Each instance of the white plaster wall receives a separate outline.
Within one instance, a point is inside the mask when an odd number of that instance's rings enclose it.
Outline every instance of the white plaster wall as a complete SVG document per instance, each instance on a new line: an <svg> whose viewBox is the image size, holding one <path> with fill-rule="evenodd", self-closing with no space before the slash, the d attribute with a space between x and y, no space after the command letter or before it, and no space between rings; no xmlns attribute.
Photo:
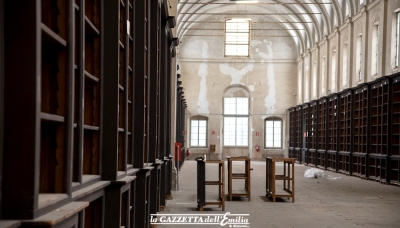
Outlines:
<svg viewBox="0 0 400 228"><path fill-rule="evenodd" d="M264 149L264 119L270 116L277 116L283 119L283 129L286 129L286 109L296 104L297 74L297 49L291 38L253 38L251 41L249 58L240 58L224 57L224 36L187 36L182 39L178 61L180 66L182 85L185 89L185 96L188 106L187 128L190 133L190 116L201 115L208 117L208 144L216 144L216 153L209 153L209 148L191 148L191 158L204 154L206 154L212 158L222 158L228 156L235 156L250 155L255 159L261 159L264 154L282 157L286 146L286 130L283 134L283 148L278 150ZM246 89L249 93L250 109L249 146L245 148L241 147L223 147L223 96L227 88L233 86L240 86ZM255 149L256 144L262 149L258 153ZM187 134L186 142L190 142L189 138L190 134Z"/></svg>
<svg viewBox="0 0 400 228"><path fill-rule="evenodd" d="M319 46L320 54L319 60L320 62L319 87L319 92L320 96L326 96L327 94L327 88L328 78L327 76L329 68L328 58L327 53L327 49L328 43L325 39Z"/></svg>

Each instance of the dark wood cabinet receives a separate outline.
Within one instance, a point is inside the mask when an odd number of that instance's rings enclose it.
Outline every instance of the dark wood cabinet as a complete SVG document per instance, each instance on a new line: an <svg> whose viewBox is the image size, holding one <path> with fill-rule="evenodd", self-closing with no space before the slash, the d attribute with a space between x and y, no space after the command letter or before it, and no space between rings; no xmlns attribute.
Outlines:
<svg viewBox="0 0 400 228"><path fill-rule="evenodd" d="M296 121L295 119L296 125L296 130L295 128L296 134L295 142L294 155L295 161L299 162L300 164L302 161L302 151L301 153L302 145L303 134L302 125L303 121L302 120L302 106L297 106L296 109Z"/></svg>
<svg viewBox="0 0 400 228"><path fill-rule="evenodd" d="M290 122L289 131L289 158L295 158L296 154L295 155L296 139L296 126L297 128L296 121L296 109L294 108L290 108L289 110L288 108Z"/></svg>
<svg viewBox="0 0 400 228"><path fill-rule="evenodd" d="M390 91L388 111L389 115L388 125L387 125L390 136L388 133L389 143L389 150L390 168L390 172L388 172L388 177L391 184L400 185L400 124L400 74L396 74L391 77Z"/></svg>
<svg viewBox="0 0 400 228"><path fill-rule="evenodd" d="M46 223L39 218L63 214L63 219L52 220L49 226L66 227L149 227L150 204L154 206L156 214L160 209L159 199L171 195L172 165L168 166L170 147L171 116L167 113L171 108L171 68L174 47L179 44L173 40L171 29L176 25L169 23L172 18L169 14L167 1L101 0L35 0L27 2L21 9L21 3L10 1L0 2L0 13L7 23L0 22L0 120L7 119L0 127L0 163L1 219L19 220L22 226L36 226ZM19 171L14 168L16 164L25 168ZM21 141L21 129L25 131ZM149 134L154 128L155 134Z"/></svg>
<svg viewBox="0 0 400 228"><path fill-rule="evenodd" d="M327 165L326 163L327 169L328 169L332 171L337 171L337 162L339 146L339 133L338 129L339 115L340 111L339 110L339 98L338 94L334 94L328 97L328 103L327 124L328 122L327 129L327 150L326 159Z"/></svg>
<svg viewBox="0 0 400 228"><path fill-rule="evenodd" d="M317 109L318 113L317 118L318 118L317 129L317 145L316 164L318 168L321 168L326 169L327 167L327 160L326 162L327 154L327 129L328 121L327 123L328 105L328 101L326 97L323 97L317 101L318 108Z"/></svg>
<svg viewBox="0 0 400 228"><path fill-rule="evenodd" d="M352 128L353 120L352 122L353 114L353 90L346 90L338 94L339 96L339 137L338 166L338 171L347 174L351 174L351 166L352 140Z"/></svg>
<svg viewBox="0 0 400 228"><path fill-rule="evenodd" d="M357 87L354 91L354 105L353 122L354 126L353 133L353 140L352 163L351 167L352 169L352 174L363 178L367 177L367 158L368 151L369 137L369 128L368 130L369 122L369 98L370 92L368 84L364 84Z"/></svg>
<svg viewBox="0 0 400 228"><path fill-rule="evenodd" d="M389 125L388 127L389 119L389 90L390 84L387 78L384 77L379 79L371 85L370 116L370 148L368 161L369 163L368 178L383 182L388 182L388 167L389 163L388 158L389 154L388 150L389 136Z"/></svg>
<svg viewBox="0 0 400 228"><path fill-rule="evenodd" d="M290 125L289 156L301 160L301 150L306 150L306 164L313 165L333 171L390 184L400 185L400 78L400 73L381 77L372 82L360 84L356 87L307 103L289 109Z"/></svg>
<svg viewBox="0 0 400 228"><path fill-rule="evenodd" d="M318 129L317 131L318 123L318 102L316 101L311 101L309 105L308 121L307 124L308 147L306 151L306 163L307 165L316 166L316 154L318 142Z"/></svg>

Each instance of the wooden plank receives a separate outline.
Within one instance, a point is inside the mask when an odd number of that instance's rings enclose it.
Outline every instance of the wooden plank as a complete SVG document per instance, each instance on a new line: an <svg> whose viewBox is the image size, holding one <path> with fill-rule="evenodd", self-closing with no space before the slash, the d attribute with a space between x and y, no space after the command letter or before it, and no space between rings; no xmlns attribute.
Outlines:
<svg viewBox="0 0 400 228"><path fill-rule="evenodd" d="M0 228L18 228L20 226L21 222L19 221L0 221Z"/></svg>
<svg viewBox="0 0 400 228"><path fill-rule="evenodd" d="M118 164L117 159L118 159L116 147L118 149L118 114L119 80L117 76L119 73L119 46L118 42L119 38L119 26L116 26L116 22L119 21L119 1L104 1L103 4L105 10L106 8L108 13L104 14L102 35L103 39L104 52L103 61L108 64L103 64L103 83L101 83L103 87L102 93L104 110L110 110L107 112L102 112L102 122L101 126L103 130L102 141L103 141L102 168L102 175L104 180L116 180L117 176Z"/></svg>
<svg viewBox="0 0 400 228"><path fill-rule="evenodd" d="M99 127L95 126L85 125L83 127L84 130L99 131Z"/></svg>
<svg viewBox="0 0 400 228"><path fill-rule="evenodd" d="M49 43L57 45L61 47L63 47L67 46L67 42L43 23L41 23L42 39L43 39L45 43Z"/></svg>
<svg viewBox="0 0 400 228"><path fill-rule="evenodd" d="M132 168L134 169L129 169L128 168L127 175L134 175L138 172L139 172L140 169Z"/></svg>
<svg viewBox="0 0 400 228"><path fill-rule="evenodd" d="M82 175L82 183L86 183L92 181L92 180L101 179L101 176L99 175L91 175L86 174Z"/></svg>
<svg viewBox="0 0 400 228"><path fill-rule="evenodd" d="M66 117L62 116L51 114L41 112L40 115L40 116L42 120L43 121L58 122L63 123L65 119L65 118Z"/></svg>
<svg viewBox="0 0 400 228"><path fill-rule="evenodd" d="M146 104L145 101L144 89L145 81L145 77L144 77L147 73L145 69L146 59L144 58L145 54L145 48L144 50L145 40L145 26L144 28L145 20L145 8L144 6L145 2L141 1L133 1L134 7L133 6L134 11L135 19L132 24L135 31L134 35L133 33L134 43L133 50L136 56L134 64L134 85L135 85L133 98L135 96L135 100L133 109L135 110L133 122L134 124L133 129L135 129L135 133L133 136L134 154L133 156L134 164L133 164L135 168L143 168L146 161L145 154L143 153L145 150L145 127L146 129L145 121L146 117L144 108Z"/></svg>
<svg viewBox="0 0 400 228"><path fill-rule="evenodd" d="M35 226L54 226L66 220L72 216L75 215L81 211L85 208L89 206L89 202L72 202L49 213L35 219L34 220L22 221L22 225Z"/></svg>
<svg viewBox="0 0 400 228"><path fill-rule="evenodd" d="M86 77L84 78L87 78L95 82L99 82L99 78L96 77L91 74L85 70L84 73L84 74Z"/></svg>
<svg viewBox="0 0 400 228"><path fill-rule="evenodd" d="M4 76L4 51L1 51L0 54L0 149L0 201L0 205L2 205L2 179L3 159L3 143L4 137L3 139L4 129ZM4 50L4 3L2 0L0 3L0 50ZM0 206L0 214L2 214L2 210Z"/></svg>
<svg viewBox="0 0 400 228"><path fill-rule="evenodd" d="M91 194L99 190L103 189L111 183L110 181L100 181L96 183L85 188L79 190L72 193L72 197L70 198L75 201L80 199L78 198L81 198Z"/></svg>
<svg viewBox="0 0 400 228"><path fill-rule="evenodd" d="M205 181L205 185L221 185L220 181Z"/></svg>
<svg viewBox="0 0 400 228"><path fill-rule="evenodd" d="M4 42L4 75L9 76L4 78L4 101L4 124L4 143L4 148L3 160L8 162L3 163L2 207L7 209L2 212L2 219L29 219L33 218L34 211L37 204L37 183L39 176L37 164L39 160L40 124L39 114L40 106L37 101L40 99L40 80L36 80L40 73L41 51L40 43L41 31L41 24L38 19L40 15L37 9L40 9L40 0L25 2L23 8L20 3L13 1L1 1L4 6L4 10L1 16L11 23L4 23ZM21 129L24 129L24 136L26 137L21 144ZM17 164L24 169L16 169L15 164ZM11 187L21 185L22 182L24 187L19 188ZM22 58L20 53L26 53Z"/></svg>
<svg viewBox="0 0 400 228"><path fill-rule="evenodd" d="M38 199L38 209L46 207L50 205L53 205L60 201L67 199L69 196L66 194L47 194L41 193L43 194L39 194Z"/></svg>
<svg viewBox="0 0 400 228"><path fill-rule="evenodd" d="M98 29L96 27L90 20L89 18L85 16L85 28L86 32L87 32L93 35L100 35L100 33Z"/></svg>

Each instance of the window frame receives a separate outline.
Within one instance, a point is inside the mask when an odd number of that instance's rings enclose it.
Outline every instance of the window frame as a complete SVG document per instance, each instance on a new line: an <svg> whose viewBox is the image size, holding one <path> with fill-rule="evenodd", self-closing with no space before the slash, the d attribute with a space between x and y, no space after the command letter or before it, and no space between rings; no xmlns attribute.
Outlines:
<svg viewBox="0 0 400 228"><path fill-rule="evenodd" d="M281 118L275 117L264 118L264 149L283 149L283 121ZM267 121L273 121L273 123L280 121L280 127L281 131L280 136L280 146L278 147L272 146L274 147L267 147L267 129L266 124L267 126ZM273 137L275 136L275 126L274 124L273 131ZM273 143L275 142L274 138L272 141Z"/></svg>
<svg viewBox="0 0 400 228"><path fill-rule="evenodd" d="M250 30L251 22L250 24L251 19L243 18L229 18L231 19L226 19L224 24L225 28L224 35L225 35L224 40L224 57L241 57L245 58L250 56ZM248 33L247 31L248 36L248 40L247 44L235 44L235 46L247 46L247 55L237 55L237 51L235 55L227 54L227 45L234 45L232 44L227 43L227 22L233 20L243 20L243 21L247 20L248 22ZM237 34L238 33L243 33L241 32L229 32ZM236 22L239 23L245 23L243 22Z"/></svg>
<svg viewBox="0 0 400 228"><path fill-rule="evenodd" d="M223 97L223 143L223 147L232 147L247 148L249 145L250 135L249 131L250 127L249 120L250 122L250 101L249 97ZM247 140L246 145L237 145L238 137L237 139L238 118L247 118ZM235 145L226 145L225 137L226 133L226 122L225 118L228 118L235 118ZM236 113L234 114L225 114L225 99L228 98L235 98L236 100ZM247 107L247 114L237 114L237 98L246 98L248 106Z"/></svg>
<svg viewBox="0 0 400 228"><path fill-rule="evenodd" d="M189 144L190 148L208 148L208 118L203 116L194 116L190 118L190 125ZM205 140L205 145L203 146L199 146L199 136L197 139L197 146L192 145L192 121L205 121L206 123ZM199 129L198 131L198 135L200 135L199 133Z"/></svg>

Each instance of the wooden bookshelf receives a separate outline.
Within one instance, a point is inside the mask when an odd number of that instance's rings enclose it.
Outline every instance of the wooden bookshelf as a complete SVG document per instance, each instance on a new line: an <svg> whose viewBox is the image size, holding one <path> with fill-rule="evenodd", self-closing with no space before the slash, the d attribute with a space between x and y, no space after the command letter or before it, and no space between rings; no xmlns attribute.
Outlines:
<svg viewBox="0 0 400 228"><path fill-rule="evenodd" d="M390 141L389 153L390 157L390 176L389 176L391 184L400 185L400 170L399 172L400 164L400 75L398 74L391 77L391 95L389 101L389 108L391 115L389 115L390 120L388 123L392 122L391 126L389 125L388 127L391 134Z"/></svg>
<svg viewBox="0 0 400 228"><path fill-rule="evenodd" d="M149 225L150 203L161 207L157 202L161 195L171 195L172 167L159 169L154 173L149 157L163 159L171 153L170 148L171 104L171 67L174 47L170 21L168 2L123 0L114 1L94 0L41 0L24 2L24 7L12 0L0 5L2 16L7 23L0 22L1 31L0 36L3 51L0 56L2 88L1 95L7 98L0 105L0 118L9 117L0 128L1 148L0 161L2 182L10 186L19 186L23 182L24 188L1 188L2 219L15 219L21 227L45 226L54 227L144 227ZM154 144L156 148L162 148L163 152L151 150L146 145L152 146L149 133L150 123L164 122L163 128L156 128L157 134L150 135L158 140L161 136L165 137L163 145ZM163 83L156 77L157 86L163 86L163 92L149 90L150 67L165 78ZM158 108L160 96L165 99L163 110L157 109L157 118L149 117L148 107L154 105ZM148 30L153 17L159 19L156 34ZM149 182L154 175L157 183L164 183L164 191L160 192L161 186ZM163 58L149 59L155 48L156 55L164 54ZM15 172L16 165L23 167L26 172ZM149 8L150 4L157 5L157 13ZM25 138L21 144L21 129L25 130ZM184 116L180 116L175 122L184 122ZM164 43L163 49L152 43ZM21 29L21 23L28 29Z"/></svg>
<svg viewBox="0 0 400 228"><path fill-rule="evenodd" d="M327 121L328 105L327 98L323 97L323 98L319 99L317 103L318 107L317 110L318 110L318 114L317 116L318 120L318 124L317 131L318 129L317 138L317 147L316 164L318 168L321 168L326 169L326 160L327 154L326 156L327 148Z"/></svg>
<svg viewBox="0 0 400 228"><path fill-rule="evenodd" d="M308 138L307 136L308 142L308 148L306 151L306 164L312 166L316 166L316 154L318 142L318 135L317 137L318 131L318 105L317 101L311 101L309 105L308 121L307 126L307 130Z"/></svg>
<svg viewBox="0 0 400 228"><path fill-rule="evenodd" d="M338 171L347 174L351 174L351 163L352 141L352 122L353 112L352 114L353 108L353 90L345 90L339 94L340 101L339 102L339 113L340 111L339 118L339 139L338 166Z"/></svg>
<svg viewBox="0 0 400 228"><path fill-rule="evenodd" d="M128 79L129 46L128 22L127 21L129 14L130 9L127 7L128 3L126 0L120 0L119 9L119 58L118 91L118 157L118 171L127 171L127 150L128 128L128 89L127 85L129 84Z"/></svg>
<svg viewBox="0 0 400 228"><path fill-rule="evenodd" d="M388 151L389 147L389 128L388 124L389 118L389 83L389 79L385 77L379 79L371 84L370 119L370 139L369 164L368 177L371 179L383 182L388 182L388 175L389 155Z"/></svg>
<svg viewBox="0 0 400 228"><path fill-rule="evenodd" d="M299 163L303 162L302 161L301 155L303 154L301 152L303 135L302 126L302 106L297 106L296 109L296 118L295 122L296 130L296 137L294 156L295 160Z"/></svg>
<svg viewBox="0 0 400 228"><path fill-rule="evenodd" d="M396 158L391 158L390 161L390 174L389 172L390 178L390 184L396 185L400 186L400 174L399 170L400 166L400 159Z"/></svg>
<svg viewBox="0 0 400 228"><path fill-rule="evenodd" d="M289 158L295 158L296 137L296 109L293 107L288 110L289 112L290 123L289 130Z"/></svg>
<svg viewBox="0 0 400 228"><path fill-rule="evenodd" d="M310 104L308 103L306 103L302 105L302 123L301 130L303 134L301 145L302 155L301 153L302 161L306 163L307 161L306 153L309 146L309 135L308 128L309 124Z"/></svg>
<svg viewBox="0 0 400 228"><path fill-rule="evenodd" d="M363 178L367 177L367 160L369 132L368 125L369 127L369 85L363 84L354 89L354 101L353 122L354 126L353 133L353 141L352 162L351 166L352 170L352 175L358 176Z"/></svg>
<svg viewBox="0 0 400 228"><path fill-rule="evenodd" d="M42 0L40 5L41 7L41 31L42 35L41 46L41 79L40 83L41 99L41 113L40 117L41 121L40 134L40 163L39 194L58 193L67 193L69 184L67 179L68 173L68 148L66 144L68 140L67 130L68 124L66 120L68 113L68 103L70 98L68 94L68 81L71 77L68 73L69 68L68 53L68 47L72 46L67 38L70 32L67 24L68 18L68 7L67 2L61 1L55 1L51 2Z"/></svg>
<svg viewBox="0 0 400 228"><path fill-rule="evenodd" d="M327 103L328 102L327 106L328 110L327 117L327 149L326 160L327 164L326 165L329 170L337 172L337 168L338 148L339 150L338 145L339 140L338 139L339 134L338 136L339 108L339 98L338 94L334 94L330 96L329 95Z"/></svg>
<svg viewBox="0 0 400 228"><path fill-rule="evenodd" d="M127 124L127 162L128 166L133 167L133 137L132 133L133 125L133 107L132 102L134 97L133 92L133 62L134 53L133 40L134 29L133 23L134 19L133 4L133 0L129 0L127 10L128 11L127 15L128 19L127 24L127 31L128 35L127 37L128 41L126 42L128 51L127 60L128 71L127 74L126 90L127 95L126 100L127 98L127 120L126 118Z"/></svg>

